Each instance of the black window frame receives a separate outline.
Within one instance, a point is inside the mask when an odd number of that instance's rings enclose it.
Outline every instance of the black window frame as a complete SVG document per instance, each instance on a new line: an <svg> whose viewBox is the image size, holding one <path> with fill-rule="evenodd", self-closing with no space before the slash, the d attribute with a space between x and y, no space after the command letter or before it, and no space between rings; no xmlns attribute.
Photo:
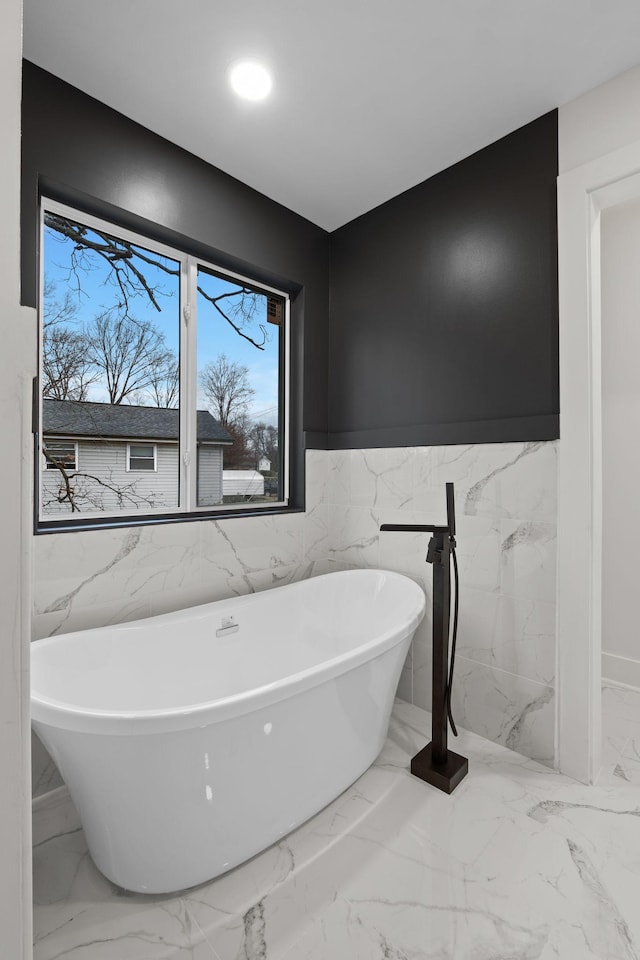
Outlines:
<svg viewBox="0 0 640 960"><path fill-rule="evenodd" d="M106 515L99 513L73 514L53 520L40 516L40 478L38 470L34 469L36 495L34 499L34 534L60 533L105 528L116 528L297 513L305 510L304 477L304 434L302 428L302 355L304 312L304 288L299 284L255 266L172 232L161 226L144 221L130 213L99 202L94 205L80 202L72 190L72 197L49 186L46 196L39 195L41 222L43 206L65 207L72 218L99 220L117 235L118 230L136 235L135 240L142 245L149 242L168 246L195 259L211 272L240 279L260 292L281 297L287 303L286 336L281 338L280 352L287 364L286 387L281 384L279 410L279 437L286 437L284 448L285 467L281 467L282 485L289 491L285 501L243 505L229 504L216 507L200 507L195 510L169 510L151 513L142 511ZM34 380L33 424L34 450L37 455L40 450L41 422L40 418L41 398L40 380L38 375ZM41 333L39 325L38 350L41 351ZM283 421L288 429L283 434ZM42 246L42 227L39 240Z"/></svg>

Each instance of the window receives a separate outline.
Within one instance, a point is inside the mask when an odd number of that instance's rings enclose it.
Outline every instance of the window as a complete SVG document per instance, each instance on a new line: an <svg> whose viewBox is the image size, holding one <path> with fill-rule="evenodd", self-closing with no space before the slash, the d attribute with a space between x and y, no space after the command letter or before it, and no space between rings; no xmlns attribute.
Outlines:
<svg viewBox="0 0 640 960"><path fill-rule="evenodd" d="M72 441L58 441L50 440L45 438L43 448L45 469L60 471L61 466L65 471L76 471L78 460L77 451L77 444Z"/></svg>
<svg viewBox="0 0 640 960"><path fill-rule="evenodd" d="M129 444L127 447L127 469L130 471L156 471L156 446L153 444Z"/></svg>
<svg viewBox="0 0 640 960"><path fill-rule="evenodd" d="M39 529L59 528L61 523L105 522L111 518L170 517L216 515L287 506L288 502L288 431L289 299L286 294L218 266L48 200L42 200L40 344L40 438L49 481L39 484ZM232 473L241 475L237 484L223 482ZM82 469L78 469L77 444L82 445ZM74 441L49 439L57 434L74 437Z"/></svg>

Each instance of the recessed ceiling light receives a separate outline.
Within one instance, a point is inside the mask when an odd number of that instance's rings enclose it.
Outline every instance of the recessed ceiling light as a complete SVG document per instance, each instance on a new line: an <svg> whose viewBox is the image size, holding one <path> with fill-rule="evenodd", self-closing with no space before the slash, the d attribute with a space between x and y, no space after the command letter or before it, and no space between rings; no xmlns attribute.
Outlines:
<svg viewBox="0 0 640 960"><path fill-rule="evenodd" d="M244 60L237 62L230 67L229 74L230 83L234 91L241 97L255 101L263 99L270 93L272 82L269 72L258 62L251 60Z"/></svg>

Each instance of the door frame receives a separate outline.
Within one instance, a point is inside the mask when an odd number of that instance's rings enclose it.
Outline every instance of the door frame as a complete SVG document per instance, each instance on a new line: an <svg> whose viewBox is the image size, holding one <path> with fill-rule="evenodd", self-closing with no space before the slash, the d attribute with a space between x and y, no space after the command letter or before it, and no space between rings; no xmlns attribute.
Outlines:
<svg viewBox="0 0 640 960"><path fill-rule="evenodd" d="M601 354L602 323L601 308L601 212L609 207L640 197L640 140L558 176L558 248L560 343L560 448L558 484L557 672L557 763L559 771L585 783L594 783L601 766L602 540L602 393Z"/></svg>

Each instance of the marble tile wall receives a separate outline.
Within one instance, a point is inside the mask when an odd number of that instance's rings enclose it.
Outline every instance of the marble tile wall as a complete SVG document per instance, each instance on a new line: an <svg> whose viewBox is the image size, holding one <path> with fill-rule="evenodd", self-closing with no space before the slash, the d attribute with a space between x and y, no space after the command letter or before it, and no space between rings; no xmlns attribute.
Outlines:
<svg viewBox="0 0 640 960"><path fill-rule="evenodd" d="M617 787L630 784L640 787L640 690L616 684L603 679L602 686L602 717L603 739L602 766L597 782L598 786Z"/></svg>
<svg viewBox="0 0 640 960"><path fill-rule="evenodd" d="M383 567L406 573L422 584L431 597L431 567L425 563L428 535L378 531L382 522L439 523L446 518L445 482L455 483L458 554L461 594L457 660L453 702L454 716L463 727L547 764L553 764L555 731L554 714L557 442L536 442L365 450L329 452L329 557L346 565ZM418 630L400 682L399 697L429 710L431 679L431 617L427 616Z"/></svg>
<svg viewBox="0 0 640 960"><path fill-rule="evenodd" d="M123 529L53 534L34 538L33 603L32 639L145 617L225 597L240 595L320 574L336 567L328 562L327 453L308 450L306 458L306 512L297 514L229 520L195 522ZM32 744L32 780L35 797L60 786L60 774L35 735Z"/></svg>
<svg viewBox="0 0 640 960"><path fill-rule="evenodd" d="M409 574L431 595L431 567L425 564L427 536L378 532L381 522L435 523L445 519L444 483L455 482L461 588L460 624L453 714L462 726L547 764L553 763L554 741L556 442L307 452L307 508L305 513L234 521L214 521L35 537L33 584L33 638L134 619L211 600L267 588L342 567L384 567ZM430 708L431 623L428 615L419 629L402 674L399 696L424 708ZM40 795L60 785L59 775L44 749L33 740L33 794Z"/></svg>

